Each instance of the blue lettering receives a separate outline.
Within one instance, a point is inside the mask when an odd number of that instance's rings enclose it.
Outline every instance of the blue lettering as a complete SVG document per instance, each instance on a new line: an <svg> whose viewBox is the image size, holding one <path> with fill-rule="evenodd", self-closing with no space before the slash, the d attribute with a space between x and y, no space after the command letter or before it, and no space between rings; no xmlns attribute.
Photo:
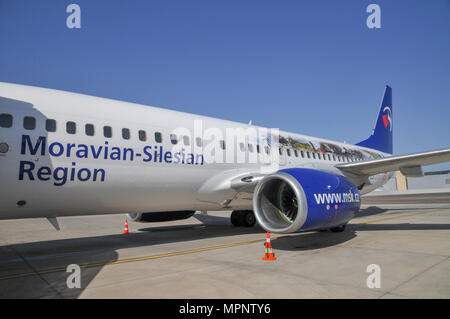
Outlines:
<svg viewBox="0 0 450 319"><path fill-rule="evenodd" d="M152 156L150 152L152 148L151 146L145 146L143 150L143 153L148 157L143 159L144 162L148 162L152 160Z"/></svg>
<svg viewBox="0 0 450 319"><path fill-rule="evenodd" d="M50 179L51 171L51 169L49 167L43 166L39 168L37 172L37 177L39 180L46 181Z"/></svg>
<svg viewBox="0 0 450 319"><path fill-rule="evenodd" d="M54 182L54 185L57 186L61 186L65 184L67 180L67 169L68 168L58 167L54 170L53 174L53 178L58 182ZM57 173L62 172L62 174L61 176Z"/></svg>
<svg viewBox="0 0 450 319"><path fill-rule="evenodd" d="M23 156L26 152L26 146L28 146L28 149L31 155L36 155L37 152L40 147L41 149L41 155L44 156L45 154L46 141L46 137L42 136L39 137L34 147L32 147L32 143L29 135L22 135L21 152Z"/></svg>
<svg viewBox="0 0 450 319"><path fill-rule="evenodd" d="M20 161L19 178L19 180L23 180L24 174L25 173L27 173L30 180L34 180L33 173L32 175L32 170L34 170L35 166L36 165L32 162L26 161ZM28 168L25 168L25 165L28 165Z"/></svg>
<svg viewBox="0 0 450 319"><path fill-rule="evenodd" d="M88 158L88 148L87 146L83 144L79 144L78 147L78 151L77 149L76 156L79 158Z"/></svg>
<svg viewBox="0 0 450 319"><path fill-rule="evenodd" d="M49 154L53 156L57 157L62 155L64 151L64 148L62 144L57 142L56 142L49 144ZM58 148L58 152L55 152L54 147L57 146Z"/></svg>
<svg viewBox="0 0 450 319"><path fill-rule="evenodd" d="M97 176L100 172L101 174L101 182L103 182L105 178L105 173L104 169L94 169L93 177L93 181L96 181L97 180Z"/></svg>
<svg viewBox="0 0 450 319"><path fill-rule="evenodd" d="M172 153L170 152L166 152L164 155L164 161L167 163L171 163L172 161Z"/></svg>
<svg viewBox="0 0 450 319"><path fill-rule="evenodd" d="M86 168L83 168L78 171L78 175L77 175L79 180L82 181L86 181L90 179L91 175L91 174L90 170ZM84 178L82 177L82 173L85 172L86 172L86 177Z"/></svg>

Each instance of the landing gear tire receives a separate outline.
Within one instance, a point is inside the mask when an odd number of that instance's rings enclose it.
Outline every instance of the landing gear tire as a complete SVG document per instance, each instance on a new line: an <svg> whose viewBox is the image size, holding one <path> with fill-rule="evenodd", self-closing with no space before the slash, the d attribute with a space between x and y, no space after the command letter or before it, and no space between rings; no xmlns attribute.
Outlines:
<svg viewBox="0 0 450 319"><path fill-rule="evenodd" d="M256 221L255 215L254 215L253 211L233 211L230 218L232 224L237 227L243 226L247 227L251 227L255 225Z"/></svg>
<svg viewBox="0 0 450 319"><path fill-rule="evenodd" d="M345 230L346 226L346 224L342 225L335 227L330 228L330 231L333 232L343 232Z"/></svg>
<svg viewBox="0 0 450 319"><path fill-rule="evenodd" d="M230 218L232 225L238 227L242 225L241 220L241 215L239 211L233 211Z"/></svg>
<svg viewBox="0 0 450 319"><path fill-rule="evenodd" d="M244 222L244 226L247 227L252 227L255 225L256 221L256 219L253 211L245 211L243 212Z"/></svg>

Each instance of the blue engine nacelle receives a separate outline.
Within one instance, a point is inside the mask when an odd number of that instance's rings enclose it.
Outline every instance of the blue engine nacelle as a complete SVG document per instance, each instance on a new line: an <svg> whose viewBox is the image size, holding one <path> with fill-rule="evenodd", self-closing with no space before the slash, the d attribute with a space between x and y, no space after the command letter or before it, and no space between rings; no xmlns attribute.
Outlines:
<svg viewBox="0 0 450 319"><path fill-rule="evenodd" d="M254 213L260 225L267 231L278 233L290 233L299 231L330 228L346 224L360 208L360 194L357 188L343 176L307 168L293 168L283 170L265 177L257 184L254 192L253 201Z"/></svg>

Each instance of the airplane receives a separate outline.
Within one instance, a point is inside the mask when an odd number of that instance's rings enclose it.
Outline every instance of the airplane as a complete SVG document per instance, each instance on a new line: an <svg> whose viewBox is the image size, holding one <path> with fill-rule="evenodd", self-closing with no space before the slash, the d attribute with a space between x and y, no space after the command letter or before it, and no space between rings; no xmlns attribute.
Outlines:
<svg viewBox="0 0 450 319"><path fill-rule="evenodd" d="M0 219L47 218L56 229L60 229L56 217L105 214L126 214L129 219L138 222L166 221L189 218L197 211L201 212L232 210L231 223L236 226L251 227L258 223L266 232L287 233L316 230L344 231L346 225L359 211L362 196L384 185L398 169L405 175L413 177L422 176L422 166L450 161L450 148L406 155L393 156L393 125L392 88L386 85L374 129L368 138L354 145L257 126L250 123L241 123L137 104L44 88L0 82Z"/></svg>

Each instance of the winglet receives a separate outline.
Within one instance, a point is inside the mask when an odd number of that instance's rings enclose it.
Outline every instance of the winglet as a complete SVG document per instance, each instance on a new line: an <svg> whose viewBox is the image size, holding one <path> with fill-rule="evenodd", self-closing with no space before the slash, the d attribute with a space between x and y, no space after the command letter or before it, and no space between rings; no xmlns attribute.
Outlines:
<svg viewBox="0 0 450 319"><path fill-rule="evenodd" d="M387 153L392 154L393 152L393 120L392 97L392 90L390 86L386 86L377 119L374 130L369 138L361 142L356 144L357 145L374 149Z"/></svg>

